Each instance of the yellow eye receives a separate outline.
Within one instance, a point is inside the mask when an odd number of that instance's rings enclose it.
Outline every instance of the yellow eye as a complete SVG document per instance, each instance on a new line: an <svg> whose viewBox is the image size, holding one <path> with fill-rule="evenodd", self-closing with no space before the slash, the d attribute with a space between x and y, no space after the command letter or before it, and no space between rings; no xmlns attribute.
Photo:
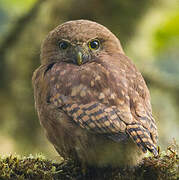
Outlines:
<svg viewBox="0 0 179 180"><path fill-rule="evenodd" d="M95 39L96 40L91 40L93 41L89 42L89 45L88 45L90 49L95 50L99 49L100 45L100 44L99 40Z"/></svg>

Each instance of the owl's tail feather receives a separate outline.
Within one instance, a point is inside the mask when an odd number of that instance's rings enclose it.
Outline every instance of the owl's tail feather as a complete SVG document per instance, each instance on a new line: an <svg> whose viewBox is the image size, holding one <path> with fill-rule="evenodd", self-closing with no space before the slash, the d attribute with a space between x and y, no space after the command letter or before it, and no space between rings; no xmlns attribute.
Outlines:
<svg viewBox="0 0 179 180"><path fill-rule="evenodd" d="M127 125L127 132L129 135L134 141L138 146L140 148L141 148L144 153L148 152L146 151L148 150L153 153L155 157L159 154L158 153L157 149L150 136L150 132L147 132L149 131L142 126L143 125L137 124L136 123L134 124Z"/></svg>

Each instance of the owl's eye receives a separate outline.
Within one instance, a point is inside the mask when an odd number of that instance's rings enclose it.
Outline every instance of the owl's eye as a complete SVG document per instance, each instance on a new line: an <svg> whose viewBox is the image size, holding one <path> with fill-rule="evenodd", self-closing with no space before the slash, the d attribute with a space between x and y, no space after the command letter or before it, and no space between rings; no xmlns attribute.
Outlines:
<svg viewBox="0 0 179 180"><path fill-rule="evenodd" d="M58 44L59 48L63 50L67 49L69 47L69 43L65 41L60 41Z"/></svg>
<svg viewBox="0 0 179 180"><path fill-rule="evenodd" d="M95 40L90 41L88 46L89 46L90 49L95 50L99 49L100 45L100 44L99 40L95 39Z"/></svg>

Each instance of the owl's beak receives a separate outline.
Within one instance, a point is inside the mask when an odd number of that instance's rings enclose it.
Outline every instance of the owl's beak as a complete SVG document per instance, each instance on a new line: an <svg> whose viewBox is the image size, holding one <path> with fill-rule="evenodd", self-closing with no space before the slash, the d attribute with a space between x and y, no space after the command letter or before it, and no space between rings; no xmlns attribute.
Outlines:
<svg viewBox="0 0 179 180"><path fill-rule="evenodd" d="M89 57L89 53L88 50L83 47L78 46L76 49L76 63L77 65L81 65L88 61L90 56Z"/></svg>
<svg viewBox="0 0 179 180"><path fill-rule="evenodd" d="M81 51L78 51L77 54L77 64L80 65L82 64L83 60L82 59L82 55Z"/></svg>

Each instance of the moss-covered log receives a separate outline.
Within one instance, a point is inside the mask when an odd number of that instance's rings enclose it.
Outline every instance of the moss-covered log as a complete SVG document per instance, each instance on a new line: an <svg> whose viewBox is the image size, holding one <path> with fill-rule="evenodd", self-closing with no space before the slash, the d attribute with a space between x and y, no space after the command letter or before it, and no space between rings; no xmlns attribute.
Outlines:
<svg viewBox="0 0 179 180"><path fill-rule="evenodd" d="M146 179L155 180L175 180L179 179L179 159L176 148L170 146L165 152L161 152L157 158L151 156L144 158L142 163L136 167L130 168L113 168L109 167L98 169L100 168L89 167L85 169L80 167L71 160L68 160L60 163L56 163L50 160L47 160L43 155L39 155L26 157L21 157L17 155L12 155L0 157L0 179L8 179L13 180L18 179L37 179L58 180L56 179L63 180L122 180L148 180Z"/></svg>

